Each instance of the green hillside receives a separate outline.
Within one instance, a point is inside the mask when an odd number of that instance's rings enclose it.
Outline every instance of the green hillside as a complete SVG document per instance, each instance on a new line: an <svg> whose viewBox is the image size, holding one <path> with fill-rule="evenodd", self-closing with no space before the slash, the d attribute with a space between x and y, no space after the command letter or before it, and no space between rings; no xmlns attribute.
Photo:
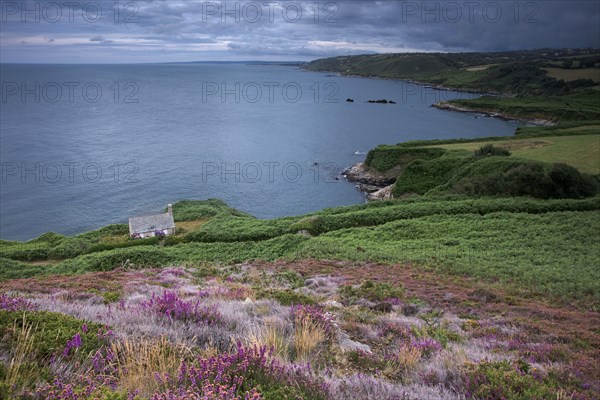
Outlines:
<svg viewBox="0 0 600 400"><path fill-rule="evenodd" d="M470 199L462 197L423 198L409 200L380 202L357 206L330 209L310 215L270 220L260 220L231 209L218 201L181 202L173 205L176 222L197 216L206 222L193 231L181 232L162 241L124 239L109 246L105 240L126 232L126 226L116 225L74 237L47 234L28 242L2 242L0 275L3 279L52 274L73 274L111 270L119 267L138 268L173 265L197 265L204 262L232 263L256 259L267 260L287 259L292 260L309 258L366 261L389 263L409 262L435 269L442 273L465 274L493 281L502 281L519 290L567 299L584 299L595 304L600 301L599 252L594 249L600 226L600 198L580 200L539 200L519 198L495 198Z"/></svg>
<svg viewBox="0 0 600 400"><path fill-rule="evenodd" d="M305 69L315 71L330 71L345 75L410 80L439 87L498 95L469 100L455 100L444 103L460 107L465 110L484 112L510 118L530 120L539 119L550 121L592 120L600 118L600 87L598 83L600 75L600 52L595 49L577 49L555 50L535 50L497 53L413 53L348 56L316 60L307 64Z"/></svg>

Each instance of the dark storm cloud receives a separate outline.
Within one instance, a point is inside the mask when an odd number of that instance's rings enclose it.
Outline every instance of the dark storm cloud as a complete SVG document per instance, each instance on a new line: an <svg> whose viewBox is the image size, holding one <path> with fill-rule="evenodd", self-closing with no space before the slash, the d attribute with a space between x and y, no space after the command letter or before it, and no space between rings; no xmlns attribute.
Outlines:
<svg viewBox="0 0 600 400"><path fill-rule="evenodd" d="M362 0L336 1L199 1L195 0L95 1L80 0L74 1L3 1L1 12L0 53L3 62L149 62L230 59L308 59L345 54L410 51L495 51L550 47L600 47L600 1L467 1L384 1ZM319 4L318 14L313 6Z"/></svg>

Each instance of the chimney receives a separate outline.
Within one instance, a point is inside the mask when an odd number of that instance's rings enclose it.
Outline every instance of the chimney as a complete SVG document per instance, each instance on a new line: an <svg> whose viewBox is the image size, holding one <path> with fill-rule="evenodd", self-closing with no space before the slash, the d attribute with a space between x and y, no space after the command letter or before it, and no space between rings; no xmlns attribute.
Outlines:
<svg viewBox="0 0 600 400"><path fill-rule="evenodd" d="M168 204L167 208L167 212L169 215L173 215L172 206L172 204Z"/></svg>

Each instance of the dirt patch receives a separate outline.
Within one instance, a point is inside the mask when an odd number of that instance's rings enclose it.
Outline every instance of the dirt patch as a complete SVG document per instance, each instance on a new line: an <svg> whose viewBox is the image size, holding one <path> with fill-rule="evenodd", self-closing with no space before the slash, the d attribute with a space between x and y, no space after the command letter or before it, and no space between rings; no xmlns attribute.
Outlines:
<svg viewBox="0 0 600 400"><path fill-rule="evenodd" d="M521 141L518 140L514 141L501 143L497 146L507 149L511 151L518 150L537 149L549 146L553 144L552 142L539 140L527 141Z"/></svg>
<svg viewBox="0 0 600 400"><path fill-rule="evenodd" d="M205 223L209 221L209 219L201 219L197 220L187 221L182 221L176 222L176 227L184 229L186 232L190 232L195 230Z"/></svg>
<svg viewBox="0 0 600 400"><path fill-rule="evenodd" d="M81 275L52 275L48 276L24 279L18 279L2 282L0 284L0 290L5 291L13 291L25 293L53 293L60 290L83 292L90 292L97 291L101 292L110 291L120 291L125 284L133 279L134 275L139 275L140 271L126 271L119 269L114 271L92 273Z"/></svg>
<svg viewBox="0 0 600 400"><path fill-rule="evenodd" d="M496 64L489 64L487 65L482 65L470 67L466 68L467 71L473 72L482 71L486 70L495 65L498 65Z"/></svg>

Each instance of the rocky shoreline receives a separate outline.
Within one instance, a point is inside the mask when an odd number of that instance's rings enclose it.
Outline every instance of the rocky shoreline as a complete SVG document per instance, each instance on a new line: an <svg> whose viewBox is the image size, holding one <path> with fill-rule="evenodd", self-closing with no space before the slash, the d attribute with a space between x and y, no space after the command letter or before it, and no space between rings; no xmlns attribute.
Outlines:
<svg viewBox="0 0 600 400"><path fill-rule="evenodd" d="M342 174L348 181L357 183L356 188L365 194L367 200L379 200L392 198L393 186L396 180L395 178L389 178L373 172L368 169L364 162L361 162L353 165L342 172Z"/></svg>
<svg viewBox="0 0 600 400"><path fill-rule="evenodd" d="M335 73L339 76L348 77L386 80L403 81L412 84L443 91L456 91L484 95L501 96L503 93L487 91L475 88L469 88L449 87L433 83L407 79L357 75L334 71L320 71L305 69L304 70L312 72L326 72ZM519 121L540 126L555 126L556 122L545 119L533 119L521 118L494 112L471 109L454 105L445 100L431 105L433 107L443 110L460 112L481 114L487 117L497 118L508 121Z"/></svg>
<svg viewBox="0 0 600 400"><path fill-rule="evenodd" d="M466 113L470 113L481 114L487 117L496 118L508 121L519 121L537 125L542 126L552 126L556 124L556 123L550 120L542 119L534 119L518 118L500 113L495 112L478 110L456 105L451 103L447 101L444 101L433 104L432 107L442 110L459 112Z"/></svg>

